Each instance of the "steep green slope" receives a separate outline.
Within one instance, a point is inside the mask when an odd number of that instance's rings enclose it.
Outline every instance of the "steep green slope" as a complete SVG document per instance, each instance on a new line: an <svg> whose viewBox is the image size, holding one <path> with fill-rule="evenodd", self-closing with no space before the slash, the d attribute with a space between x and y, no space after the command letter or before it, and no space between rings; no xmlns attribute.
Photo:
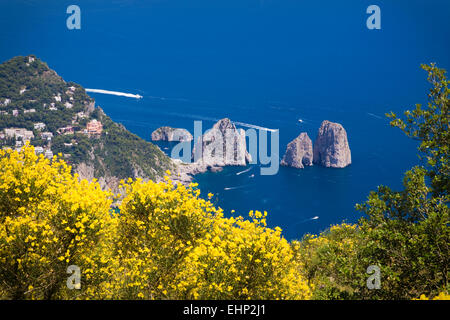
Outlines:
<svg viewBox="0 0 450 320"><path fill-rule="evenodd" d="M120 179L130 177L157 180L161 177L167 169L172 169L173 164L167 156L157 147L126 130L123 126L114 122L99 108L95 106L95 101L87 95L83 87L71 82L66 82L43 62L34 56L18 56L0 65L0 147L20 147L22 138L17 136L12 137L7 135L4 129L11 128L21 128L31 131L34 137L29 140L31 144L42 147L44 152L50 150L53 154L62 153L64 157L82 177L103 179L103 185L115 188ZM88 134L86 127L94 119L99 120L103 127L98 134ZM53 136L50 141L47 137L50 132ZM45 124L44 128L39 128L39 123Z"/></svg>

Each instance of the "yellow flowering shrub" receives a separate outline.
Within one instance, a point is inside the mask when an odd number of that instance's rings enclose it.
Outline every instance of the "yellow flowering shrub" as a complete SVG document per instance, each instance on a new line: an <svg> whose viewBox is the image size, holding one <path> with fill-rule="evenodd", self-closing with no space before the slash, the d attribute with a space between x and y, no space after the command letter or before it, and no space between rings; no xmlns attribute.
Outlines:
<svg viewBox="0 0 450 320"><path fill-rule="evenodd" d="M111 297L159 299L304 299L310 296L310 289L298 274L292 250L287 241L281 236L281 229L273 230L266 227L265 218L260 212L252 213L253 221L245 220L241 217L235 218L224 218L222 210L216 208L208 201L201 199L195 183L189 186L175 185L167 177L165 182L160 183L136 181L122 184L127 193L121 204L117 238L115 247L118 265L118 269L111 290Z"/></svg>
<svg viewBox="0 0 450 320"><path fill-rule="evenodd" d="M212 219L207 219L217 211L211 203L198 197L199 191L194 191L192 186L175 185L166 177L167 181L158 183L150 182L144 183L139 179L134 182L130 180L122 185L126 195L121 204L117 234L114 240L116 261L119 266L111 288L111 298L140 298L153 299L168 298L167 285L179 271L180 264L196 244L211 229Z"/></svg>
<svg viewBox="0 0 450 320"><path fill-rule="evenodd" d="M0 299L311 299L327 299L378 298L366 286L366 267L373 262L366 252L368 238L359 225L342 224L331 227L319 235L307 235L300 241L289 242L283 237L281 228L268 228L266 222L267 212L251 211L248 217L225 217L222 209L214 207L210 200L214 195L208 194L208 200L202 199L196 183L186 186L173 183L167 176L163 182L145 182L141 180L122 182L123 195L114 196L108 191L103 191L97 182L80 181L77 175L72 175L70 166L56 156L51 160L35 155L33 147L26 145L20 152L0 149ZM67 288L68 267L74 265L80 268L80 288ZM434 295L421 295L419 299L449 299L449 294L442 292ZM120 206L113 209L113 200Z"/></svg>
<svg viewBox="0 0 450 320"><path fill-rule="evenodd" d="M186 259L185 266L175 280L177 287L171 288L185 299L308 299L311 294L310 288L299 274L293 252L287 241L281 235L281 229L274 230L266 227L265 213L257 212L250 212L253 221L246 220L241 217L233 218L224 218L221 213L216 216L212 231L193 249Z"/></svg>
<svg viewBox="0 0 450 320"><path fill-rule="evenodd" d="M432 298L428 297L423 294L421 295L419 299L412 299L415 300L450 300L450 295L446 292L440 292L440 293Z"/></svg>
<svg viewBox="0 0 450 320"><path fill-rule="evenodd" d="M250 218L225 218L222 209L218 209L208 200L202 199L195 183L186 186L173 183L167 176L163 182L145 182L141 180L122 182L123 194L115 197L108 191L102 191L98 183L79 180L77 175L72 176L70 166L56 156L51 160L35 155L33 147L27 145L20 151L0 150L0 299L11 299L308 299L311 295L310 289L299 273L299 266L291 246L281 235L281 229L266 228L266 212L250 212ZM68 288L66 282L69 276L67 270L70 265L79 266L81 273L81 285L79 289ZM119 205L118 210L111 210L114 199Z"/></svg>
<svg viewBox="0 0 450 320"><path fill-rule="evenodd" d="M96 296L94 287L102 282L102 268L106 267L108 262L105 241L108 237L112 220L109 213L111 202L110 196L101 190L97 183L90 183L85 180L79 182L77 177L70 174L71 168L55 157L52 161L35 155L33 147L27 145L19 152L8 150L0 150L0 296L4 298L33 298L42 299ZM68 265L76 265L81 268L83 274L81 286L84 290L68 290L66 286L67 270Z"/></svg>

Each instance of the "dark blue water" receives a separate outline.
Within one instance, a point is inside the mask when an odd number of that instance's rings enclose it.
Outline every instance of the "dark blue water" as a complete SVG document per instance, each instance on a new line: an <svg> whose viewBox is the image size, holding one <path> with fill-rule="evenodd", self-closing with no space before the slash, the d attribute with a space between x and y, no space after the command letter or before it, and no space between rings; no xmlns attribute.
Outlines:
<svg viewBox="0 0 450 320"><path fill-rule="evenodd" d="M163 125L193 129L193 120L203 120L204 129L213 125L213 120L228 117L232 120L280 130L280 153L284 154L285 146L303 130L313 139L322 120L338 121L346 128L352 153L352 165L344 169L327 169L316 166L300 170L282 167L275 176L260 176L258 165L239 175L245 168L227 168L219 173L207 173L196 178L204 194L211 192L215 194L214 201L228 212L232 209L245 216L249 210L268 210L269 226L281 226L287 239L300 238L306 231L315 233L343 220L354 221L360 216L354 209L355 203L364 201L370 191L383 184L400 189L403 172L417 163L415 143L409 140L397 129L390 127L383 114L391 110L399 113L417 103L425 103L427 90L426 75L419 67L420 63L436 62L445 69L450 69L450 3L446 1L377 1L382 13L382 30L367 30L365 21L368 16L365 12L372 1L217 0L89 1L77 1L82 13L82 29L69 31L66 27L66 8L72 1L0 1L0 60L4 61L16 55L34 54L45 61L65 79L79 83L85 87L136 93L145 96L140 100L97 94L91 94L112 119L122 123L131 131L148 140L152 131Z"/></svg>

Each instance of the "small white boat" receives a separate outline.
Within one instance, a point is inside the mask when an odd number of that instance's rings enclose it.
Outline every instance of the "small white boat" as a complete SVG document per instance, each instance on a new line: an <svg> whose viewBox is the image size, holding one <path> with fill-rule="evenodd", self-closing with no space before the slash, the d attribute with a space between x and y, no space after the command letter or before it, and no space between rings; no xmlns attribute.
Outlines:
<svg viewBox="0 0 450 320"><path fill-rule="evenodd" d="M303 120L301 119L299 119L298 122L303 123Z"/></svg>

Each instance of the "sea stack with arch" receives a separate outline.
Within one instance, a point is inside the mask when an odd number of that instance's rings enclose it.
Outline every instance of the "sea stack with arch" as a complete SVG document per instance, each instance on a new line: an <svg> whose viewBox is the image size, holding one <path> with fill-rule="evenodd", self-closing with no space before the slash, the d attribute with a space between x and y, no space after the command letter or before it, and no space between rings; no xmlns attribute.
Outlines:
<svg viewBox="0 0 450 320"><path fill-rule="evenodd" d="M351 164L351 151L349 145L346 131L341 124L324 120L319 129L313 147L307 133L303 132L295 139L288 144L286 152L280 164L297 168L304 168L305 165L317 164L325 167L338 168L343 168Z"/></svg>

